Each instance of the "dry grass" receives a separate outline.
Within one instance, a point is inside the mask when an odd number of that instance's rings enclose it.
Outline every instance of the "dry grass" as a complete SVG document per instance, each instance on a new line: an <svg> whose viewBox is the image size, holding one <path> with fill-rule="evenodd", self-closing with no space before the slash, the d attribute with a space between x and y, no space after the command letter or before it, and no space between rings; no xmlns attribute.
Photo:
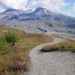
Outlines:
<svg viewBox="0 0 75 75"><path fill-rule="evenodd" d="M53 40L53 38L48 36L36 34L29 34L19 30L9 28L2 26L0 26L0 37L4 37L6 33L11 32L11 33L14 32L17 36L19 39L17 42L15 47L13 47L9 44L6 46L8 46L6 50L6 53L2 54L0 54L0 75L20 75L21 71L19 69L18 71L17 65L15 66L16 70L15 68L16 71L11 70L11 68L14 68L9 66L13 64L14 66L14 63L18 61L22 64L22 63L25 64L25 68L27 68L23 71L27 71L28 67L29 69L29 65L31 62L30 61L29 54L30 50L36 46L37 45L41 44L42 43L49 42ZM17 62L16 64L18 64Z"/></svg>
<svg viewBox="0 0 75 75"><path fill-rule="evenodd" d="M58 51L67 51L75 53L75 41L65 41L67 42L62 42L58 44L54 45L45 46L41 51L43 52L47 52Z"/></svg>

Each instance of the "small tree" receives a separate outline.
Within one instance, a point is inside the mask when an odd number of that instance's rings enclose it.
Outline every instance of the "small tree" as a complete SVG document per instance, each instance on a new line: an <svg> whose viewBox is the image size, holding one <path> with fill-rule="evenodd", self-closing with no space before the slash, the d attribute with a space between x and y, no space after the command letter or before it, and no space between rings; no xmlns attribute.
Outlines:
<svg viewBox="0 0 75 75"><path fill-rule="evenodd" d="M18 39L15 33L12 33L8 32L5 36L5 38L7 42L8 43L13 45L11 46L14 46Z"/></svg>

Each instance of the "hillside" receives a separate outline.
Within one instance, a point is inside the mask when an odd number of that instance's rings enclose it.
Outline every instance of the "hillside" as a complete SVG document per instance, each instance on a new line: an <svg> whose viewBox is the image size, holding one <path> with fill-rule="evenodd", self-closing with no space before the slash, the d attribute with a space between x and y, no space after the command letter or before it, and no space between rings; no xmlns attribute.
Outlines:
<svg viewBox="0 0 75 75"><path fill-rule="evenodd" d="M48 10L44 8L38 8L32 12L28 12L28 13L24 11L20 10L12 9L8 9L4 12L0 14L0 24L5 24L9 26L18 28L27 32L31 31L29 32L36 32L40 33L44 32L42 33L50 32L54 32L52 31L58 32L62 32L66 33L75 34L75 30L74 32L75 26L75 18L74 18L60 14L55 13Z"/></svg>
<svg viewBox="0 0 75 75"><path fill-rule="evenodd" d="M23 71L23 73L28 71L30 63L31 63L29 55L30 50L35 47L35 46L40 44L42 43L49 42L53 40L53 38L48 36L35 34L29 34L22 31L11 28L6 27L4 26L0 26L0 75L20 75Z"/></svg>

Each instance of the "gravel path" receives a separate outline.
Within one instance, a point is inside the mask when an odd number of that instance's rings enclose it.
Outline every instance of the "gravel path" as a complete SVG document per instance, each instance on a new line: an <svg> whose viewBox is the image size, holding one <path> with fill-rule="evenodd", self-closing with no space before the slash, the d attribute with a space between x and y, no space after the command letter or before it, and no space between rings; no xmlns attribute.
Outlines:
<svg viewBox="0 0 75 75"><path fill-rule="evenodd" d="M29 70L28 75L75 75L75 54L74 53L66 52L54 52L42 53L39 51L42 47L43 49L43 46L48 45L56 44L62 41L64 41L58 38L55 38L55 40L53 42L45 44L40 45L36 47L30 52L30 56L32 61L32 66L31 64L30 71Z"/></svg>

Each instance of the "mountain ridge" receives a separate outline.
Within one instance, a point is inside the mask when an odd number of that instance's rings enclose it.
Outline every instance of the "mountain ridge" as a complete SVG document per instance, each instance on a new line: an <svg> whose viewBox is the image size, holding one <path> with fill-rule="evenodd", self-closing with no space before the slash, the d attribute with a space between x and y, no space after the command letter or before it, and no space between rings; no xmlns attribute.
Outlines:
<svg viewBox="0 0 75 75"><path fill-rule="evenodd" d="M8 9L4 12L0 14L0 24L5 24L11 26L9 25L14 26L15 24L18 28L18 26L23 27L27 27L24 29L27 30L26 28L28 28L28 27L32 29L34 29L31 27L34 27L35 31L36 30L40 28L42 30L48 30L49 31L51 27L54 28L66 28L75 29L75 18L74 18L67 16L66 16L62 14L57 14L53 12L46 10L48 9L42 8L38 8L36 9L32 12L28 13L24 11L13 9ZM30 25L30 27L28 26L26 25Z"/></svg>

